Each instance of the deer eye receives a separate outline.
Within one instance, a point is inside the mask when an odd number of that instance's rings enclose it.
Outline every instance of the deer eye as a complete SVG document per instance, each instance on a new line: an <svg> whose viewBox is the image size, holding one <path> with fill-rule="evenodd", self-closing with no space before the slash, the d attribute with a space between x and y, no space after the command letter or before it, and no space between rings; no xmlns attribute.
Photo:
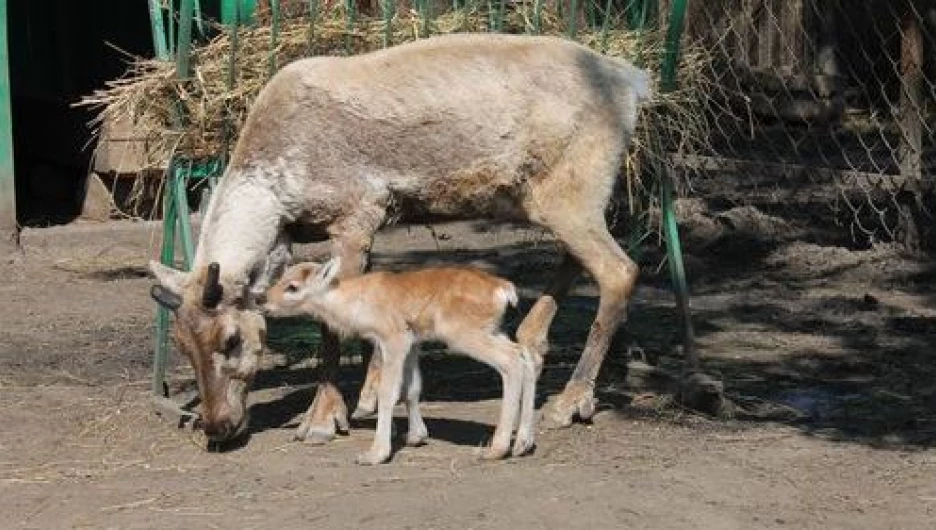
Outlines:
<svg viewBox="0 0 936 530"><path fill-rule="evenodd" d="M285 287L284 291L287 293L295 293L298 291L298 287L295 283L290 283Z"/></svg>

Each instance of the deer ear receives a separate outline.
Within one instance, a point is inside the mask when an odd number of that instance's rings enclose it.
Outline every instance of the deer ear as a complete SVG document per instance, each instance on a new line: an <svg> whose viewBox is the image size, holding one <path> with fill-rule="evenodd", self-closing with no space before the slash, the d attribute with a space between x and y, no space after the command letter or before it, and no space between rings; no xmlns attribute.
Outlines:
<svg viewBox="0 0 936 530"><path fill-rule="evenodd" d="M179 271L162 264L156 261L150 261L149 266L150 270L155 276L162 288L177 297L181 297L182 291L188 276L188 272Z"/></svg>
<svg viewBox="0 0 936 530"><path fill-rule="evenodd" d="M150 294L153 299L162 306L174 312L182 305L182 298L178 295L170 291L159 284L156 284L151 287Z"/></svg>
<svg viewBox="0 0 936 530"><path fill-rule="evenodd" d="M334 257L324 264L323 264L318 273L316 279L319 282L329 285L337 278L341 268L341 257Z"/></svg>

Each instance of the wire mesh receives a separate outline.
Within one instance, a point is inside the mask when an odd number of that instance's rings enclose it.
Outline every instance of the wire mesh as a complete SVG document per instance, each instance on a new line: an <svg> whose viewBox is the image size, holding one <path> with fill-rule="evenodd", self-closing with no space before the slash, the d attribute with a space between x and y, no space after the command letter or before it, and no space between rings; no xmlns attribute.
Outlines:
<svg viewBox="0 0 936 530"><path fill-rule="evenodd" d="M672 153L672 165L689 177L685 179L701 193L719 195L735 203L773 204L777 206L826 208L849 229L857 244L896 239L913 245L918 241L916 221L929 217L926 200L932 194L936 164L936 120L936 2L904 0L711 0L690 2L684 38L699 43L714 53L707 72L710 82L705 103L709 135L708 142L692 153Z"/></svg>

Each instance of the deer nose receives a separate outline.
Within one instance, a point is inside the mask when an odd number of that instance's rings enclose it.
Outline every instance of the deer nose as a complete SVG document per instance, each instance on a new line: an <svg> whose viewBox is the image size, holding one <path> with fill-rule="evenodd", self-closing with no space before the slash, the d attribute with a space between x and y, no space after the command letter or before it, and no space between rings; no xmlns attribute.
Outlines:
<svg viewBox="0 0 936 530"><path fill-rule="evenodd" d="M220 422L204 423L203 428L205 434L209 439L217 441L223 441L229 439L234 429L232 425L229 422L224 421Z"/></svg>

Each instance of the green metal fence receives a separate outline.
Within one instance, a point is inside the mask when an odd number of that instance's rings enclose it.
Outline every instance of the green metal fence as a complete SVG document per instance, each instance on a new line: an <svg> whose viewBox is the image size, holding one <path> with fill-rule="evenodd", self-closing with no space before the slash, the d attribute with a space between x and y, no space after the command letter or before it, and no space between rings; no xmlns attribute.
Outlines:
<svg viewBox="0 0 936 530"><path fill-rule="evenodd" d="M13 142L12 129L10 80L8 67L9 63L7 21L7 9L6 0L0 0L0 243L16 243L17 231L14 176Z"/></svg>
<svg viewBox="0 0 936 530"><path fill-rule="evenodd" d="M163 238L161 259L164 264L176 265L176 245L181 242L183 267L189 268L195 251L186 192L194 181L207 181L210 188L221 173L231 144L232 126L229 115L223 125L224 147L214 156L194 161L183 156L174 158L168 166L163 193ZM656 0L630 0L619 6L608 0L581 2L572 0L561 13L566 38L576 39L586 29L599 35L600 48L606 48L611 29L618 24L639 31L660 14ZM662 225L678 307L682 317L687 370L699 368L689 313L688 293L674 208L674 187L665 164L647 164L653 172L662 212ZM190 75L193 21L200 19L197 1L180 0L178 13L158 0L150 0L155 48L159 59L175 61L177 77L184 79ZM268 24L270 29L268 67L270 76L280 66L277 55L279 30L285 4L299 4L270 0L268 12L255 13L256 3L251 0L223 0L222 18L230 33L230 59L227 75L229 88L234 84L238 41L238 26L242 24ZM465 0L453 2L453 9L466 13L487 13L487 31L504 30L508 16L520 15L525 33L541 34L544 26L544 0L508 5L504 0ZM317 51L317 34L323 9L341 10L345 25L344 54L354 53L358 27L364 22L354 0L343 0L327 5L318 0L303 0L304 14L308 21L308 50L311 55ZM661 70L661 91L676 89L681 39L686 0L675 0L668 12L665 51L661 65L645 65ZM167 396L165 376L168 351L168 311L159 307L157 315L155 354L152 387L156 395ZM394 31L401 23L401 6L394 0L382 0L376 13L382 28L381 46L394 45ZM413 14L407 14L415 27L414 36L421 38L432 35L436 14L429 0L415 0ZM181 125L186 118L182 112L174 118ZM636 232L646 231L648 226L638 226ZM631 241L641 241L645 238L639 234ZM365 23L374 23L371 16Z"/></svg>

